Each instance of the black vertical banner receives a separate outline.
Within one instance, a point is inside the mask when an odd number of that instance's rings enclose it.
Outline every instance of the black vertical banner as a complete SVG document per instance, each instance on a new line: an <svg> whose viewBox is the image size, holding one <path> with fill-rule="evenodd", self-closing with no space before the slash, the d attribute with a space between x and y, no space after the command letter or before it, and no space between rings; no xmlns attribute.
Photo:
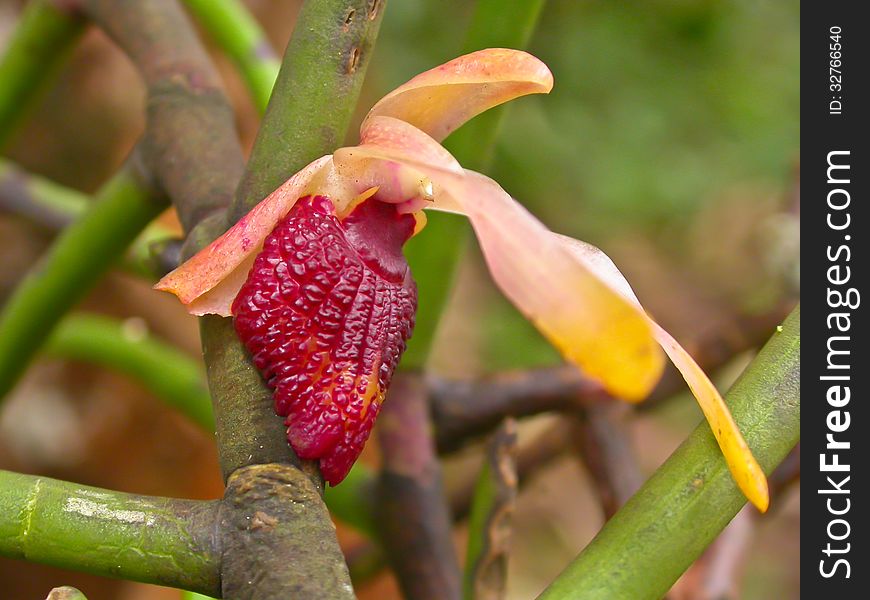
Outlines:
<svg viewBox="0 0 870 600"><path fill-rule="evenodd" d="M870 26L862 16L863 2L805 2L802 6L801 46L802 196L802 285L807 294L802 298L802 332L807 334L802 346L802 380L801 585L806 598L867 598L870 570L865 561L870 543L867 523L870 450L870 414L867 382L870 378L870 352L865 302L870 302L870 293L865 284L870 259L867 238L870 234L868 132L865 113L870 107L867 80L870 69Z"/></svg>

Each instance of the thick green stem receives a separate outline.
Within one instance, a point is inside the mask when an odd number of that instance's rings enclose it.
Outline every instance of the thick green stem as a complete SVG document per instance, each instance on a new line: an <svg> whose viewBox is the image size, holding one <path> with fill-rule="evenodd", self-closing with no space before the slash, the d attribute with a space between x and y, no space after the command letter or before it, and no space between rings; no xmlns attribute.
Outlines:
<svg viewBox="0 0 870 600"><path fill-rule="evenodd" d="M746 500L735 484L707 424L703 422L641 489L603 528L596 537L550 586L541 597L548 600L574 598L620 600L659 599L713 540L745 504ZM730 390L726 399L739 426L758 461L767 473L771 473L800 439L800 307L797 307Z"/></svg>
<svg viewBox="0 0 870 600"><path fill-rule="evenodd" d="M125 494L46 478L0 471L0 555L106 576L182 588L217 595L220 588L220 553L214 533L214 524L218 518L219 502L183 500Z"/></svg>
<svg viewBox="0 0 870 600"><path fill-rule="evenodd" d="M443 310L448 298L453 274L465 249L469 231L467 223L459 217L430 211L426 228L421 234L411 239L404 249L417 284L420 301L414 332L402 361L403 368L419 369L425 366ZM492 47L525 48L533 34L544 0L520 0L513 2L498 0L478 0L463 49L464 53ZM445 145L465 168L483 171L490 166L498 132L506 107L499 107L490 110L465 124L445 141Z"/></svg>
<svg viewBox="0 0 870 600"><path fill-rule="evenodd" d="M302 167L315 158L332 152L342 144L354 110L383 15L386 0L309 0L303 4L293 34L285 52L280 71L234 203L228 216L232 224Z"/></svg>
<svg viewBox="0 0 870 600"><path fill-rule="evenodd" d="M147 332L137 331L114 319L94 315L74 314L67 317L57 328L47 342L45 350L47 354L68 359L82 360L108 367L132 377L159 398L182 413L208 432L214 432L214 422L209 395L204 382L204 371L200 364L166 344L149 336Z"/></svg>
<svg viewBox="0 0 870 600"><path fill-rule="evenodd" d="M264 111L268 103L281 63L262 29L240 0L183 0L188 9L221 49L228 54L235 63L244 79L259 112Z"/></svg>
<svg viewBox="0 0 870 600"><path fill-rule="evenodd" d="M58 68L83 29L83 20L47 0L31 0L25 9L8 45L0 58L0 149L4 146L27 111L34 104L33 100Z"/></svg>
<svg viewBox="0 0 870 600"><path fill-rule="evenodd" d="M59 325L47 342L45 349L47 355L65 359L87 361L122 373L137 381L168 405L180 411L208 433L214 433L215 427L211 402L204 379L204 372L200 363L144 332L132 328L123 322L107 317L82 314L71 314ZM375 478L371 471L361 464L356 464L340 486L328 490L323 499L333 516L371 537L375 535L372 492Z"/></svg>
<svg viewBox="0 0 870 600"><path fill-rule="evenodd" d="M306 1L298 17L294 34L287 48L277 82L243 177L224 222L207 223L195 233L190 247L198 247L233 223L287 178L314 158L332 152L343 140L359 91L383 11L383 1ZM201 331L215 407L221 462L225 476L247 464L293 461L317 479L316 466L295 461L286 441L286 432L281 420L274 415L271 392L249 360L246 351L237 337L230 319L207 317L201 320ZM346 68L354 47L359 49L353 68Z"/></svg>
<svg viewBox="0 0 870 600"><path fill-rule="evenodd" d="M58 237L48 251L19 285L4 307L0 319L0 399L10 391L57 322L86 294L131 242L165 206L129 161L126 166L98 193L96 201L85 214Z"/></svg>

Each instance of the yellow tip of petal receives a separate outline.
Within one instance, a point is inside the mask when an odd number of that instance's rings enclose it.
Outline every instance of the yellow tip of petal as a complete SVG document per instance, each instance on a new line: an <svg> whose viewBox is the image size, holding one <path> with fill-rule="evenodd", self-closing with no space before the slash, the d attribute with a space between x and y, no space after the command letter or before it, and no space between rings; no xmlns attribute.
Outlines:
<svg viewBox="0 0 870 600"><path fill-rule="evenodd" d="M681 345L661 327L650 319L656 338L686 381L698 402L720 447L732 476L740 489L750 502L762 513L769 508L769 494L767 480L761 468L754 457L723 399L715 387L703 371Z"/></svg>

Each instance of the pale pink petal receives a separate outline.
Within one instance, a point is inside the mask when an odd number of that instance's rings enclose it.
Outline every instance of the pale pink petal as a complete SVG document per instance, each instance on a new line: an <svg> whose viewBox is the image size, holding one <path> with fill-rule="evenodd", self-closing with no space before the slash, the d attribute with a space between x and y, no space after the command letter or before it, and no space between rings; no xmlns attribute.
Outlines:
<svg viewBox="0 0 870 600"><path fill-rule="evenodd" d="M364 138L371 119L378 116L389 116L408 122L440 141L472 117L500 104L521 96L536 93L548 93L553 87L553 76L545 64L530 54L517 50L495 48L483 50L459 57L417 76L384 97L372 108L362 126L360 135Z"/></svg>
<svg viewBox="0 0 870 600"><path fill-rule="evenodd" d="M298 199L323 187L329 171L331 156L324 156L310 163L257 205L231 228L217 239L159 281L153 288L175 294L193 315L216 314L230 317L230 307L246 277L254 256L260 251L264 240L280 220L284 218Z"/></svg>
<svg viewBox="0 0 870 600"><path fill-rule="evenodd" d="M335 153L334 161L339 174L358 170L370 173L399 169L411 188L414 182L426 181L431 184L431 207L467 214L475 231L495 282L524 315L570 360L583 368L584 372L597 379L614 395L631 400L642 400L659 379L663 365L663 355L652 334L650 324L642 310L615 291L579 260L542 224L490 179L476 173L459 169L452 157L434 149L436 142L412 126L404 123L404 135L378 138L382 143L342 149ZM436 165L425 161L436 156Z"/></svg>
<svg viewBox="0 0 870 600"><path fill-rule="evenodd" d="M666 331L650 318L654 336L686 381L698 402L722 451L732 475L745 496L762 512L767 510L769 499L766 477L752 454L721 395L707 376L686 350ZM627 281L611 260L600 250L589 244L559 235L559 241L616 291L640 308L640 304Z"/></svg>
<svg viewBox="0 0 870 600"><path fill-rule="evenodd" d="M461 175L464 171L454 157L440 144L421 130L406 122L390 117L371 118L362 143L358 146L342 148L334 153L335 172L361 187L378 187L378 200L394 203L408 203L415 211L428 202L418 200L429 197L432 185L427 177L408 163L424 164Z"/></svg>

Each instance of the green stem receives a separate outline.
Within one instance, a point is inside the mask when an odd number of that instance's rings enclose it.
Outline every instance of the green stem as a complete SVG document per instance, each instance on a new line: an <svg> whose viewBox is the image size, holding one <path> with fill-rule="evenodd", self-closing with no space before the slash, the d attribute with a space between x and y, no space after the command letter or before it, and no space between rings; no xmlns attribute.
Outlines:
<svg viewBox="0 0 870 600"><path fill-rule="evenodd" d="M76 314L67 317L56 329L46 344L45 352L51 356L84 361L108 367L132 377L159 398L182 413L207 432L214 433L214 425L210 398L204 382L204 370L198 362L144 332L133 331L123 323L111 318L92 315Z"/></svg>
<svg viewBox="0 0 870 600"><path fill-rule="evenodd" d="M304 4L298 17L294 34L286 50L275 87L245 171L225 220L221 222L207 222L193 232L189 247L199 247L222 232L224 227L233 223L292 174L316 157L332 152L344 138L383 13L383 2L366 0L310 0ZM200 320L201 332L215 411L222 469L225 477L245 465L293 460L283 424L274 414L270 391L251 364L246 351L237 337L230 319L208 316ZM316 469L312 464L300 464L314 476ZM357 56L352 66L350 56Z"/></svg>
<svg viewBox="0 0 870 600"><path fill-rule="evenodd" d="M215 595L219 594L220 551L215 547L213 533L219 502L169 499L120 493L46 478L0 471L0 556L31 561L105 576L194 590Z"/></svg>
<svg viewBox="0 0 870 600"><path fill-rule="evenodd" d="M48 179L28 173L18 168L10 162L0 158L0 213L7 212L20 215L40 225L53 230L60 230L82 216L92 204L92 199L84 193L58 184ZM122 264L125 269L140 276L152 278L163 274L155 264L152 249L154 244L175 238L176 233L158 222L151 222L133 242Z"/></svg>
<svg viewBox="0 0 870 600"><path fill-rule="evenodd" d="M60 235L46 253L19 285L0 312L0 400L11 390L56 324L93 286L131 242L164 207L163 203L156 200L152 191L129 164L99 191L96 201L84 215Z"/></svg>
<svg viewBox="0 0 870 600"><path fill-rule="evenodd" d="M417 313L414 334L402 359L402 368L423 369L428 358L438 325L451 288L449 284L465 248L470 229L466 222L456 216L430 211L426 228L422 234L411 239L405 247L405 253L413 272L421 301ZM464 53L492 47L525 48L533 34L544 0L523 0L512 2L500 0L478 0L463 49ZM465 168L483 171L490 167L499 128L507 107L498 107L480 115L464 125L446 140L445 145Z"/></svg>
<svg viewBox="0 0 870 600"><path fill-rule="evenodd" d="M58 229L67 225L85 212L91 201L87 194L55 183L45 178L29 174L9 161L0 158L0 210L25 216L31 220L47 227Z"/></svg>
<svg viewBox="0 0 870 600"><path fill-rule="evenodd" d="M685 570L715 538L747 501L733 481L707 424L703 422L641 489L603 528L585 550L562 572L540 598L548 600L572 598L620 600L656 599L662 597ZM800 435L800 310L798 306L729 391L726 399L738 424L754 454L766 472L770 473L797 443Z"/></svg>
<svg viewBox="0 0 870 600"><path fill-rule="evenodd" d="M271 100L268 105L234 203L228 215L230 223L234 223L293 174L315 158L330 153L341 146L354 111L384 10L385 0L309 0L303 4L292 36L286 50Z"/></svg>
<svg viewBox="0 0 870 600"><path fill-rule="evenodd" d="M258 111L263 112L267 105L281 64L263 30L240 0L183 0L189 10L222 50L227 53L237 66L247 85Z"/></svg>
<svg viewBox="0 0 870 600"><path fill-rule="evenodd" d="M186 416L210 434L215 430L210 398L204 382L203 370L199 363L146 333L133 332L123 323L112 318L74 313L61 322L47 342L45 349L46 354L59 358L85 361L107 367L133 378L160 399ZM326 492L324 500L332 515L370 537L375 535L371 502L374 474L362 464L356 464L341 485Z"/></svg>
<svg viewBox="0 0 870 600"><path fill-rule="evenodd" d="M32 0L26 7L0 60L0 149L6 144L28 109L32 107L34 99L61 64L83 29L83 21L56 6L48 0Z"/></svg>
<svg viewBox="0 0 870 600"><path fill-rule="evenodd" d="M182 593L182 600L213 600L211 596L208 596L194 592L186 591Z"/></svg>

